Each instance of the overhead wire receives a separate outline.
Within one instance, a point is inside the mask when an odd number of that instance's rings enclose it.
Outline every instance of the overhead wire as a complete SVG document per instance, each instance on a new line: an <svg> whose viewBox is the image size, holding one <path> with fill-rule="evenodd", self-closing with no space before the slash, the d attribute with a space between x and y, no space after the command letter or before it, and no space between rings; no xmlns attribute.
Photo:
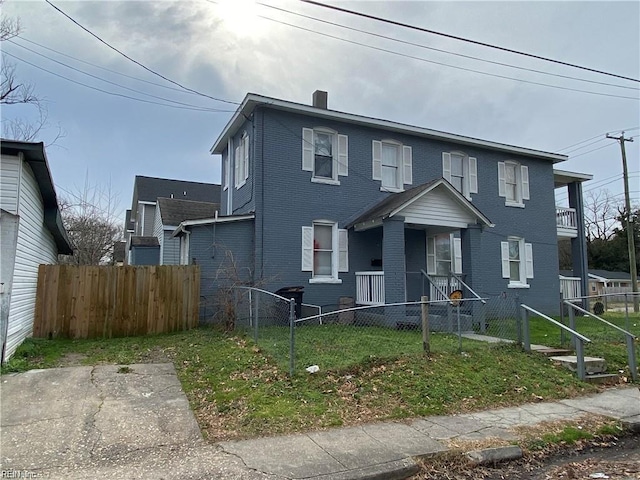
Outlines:
<svg viewBox="0 0 640 480"><path fill-rule="evenodd" d="M38 69L65 80L85 87L94 90L110 95L125 98L144 103L159 105L179 109L206 112L226 113L235 111L233 110L215 110L204 107L190 107L157 102L114 92L109 91L93 86L84 83L64 76L33 63L25 60L7 51L3 51L3 53L19 61Z"/></svg>
<svg viewBox="0 0 640 480"><path fill-rule="evenodd" d="M568 146L557 150L557 154L563 151L571 148L594 139L601 137L605 138L607 134L612 134L624 131L632 131L640 129L640 126L632 127L620 129L602 133L581 141Z"/></svg>
<svg viewBox="0 0 640 480"><path fill-rule="evenodd" d="M238 105L241 103L209 95L194 89L187 87L176 81L171 79L160 73L148 67L107 42L77 21L54 4L49 0L45 0L45 2L73 23L105 45L125 58L130 61L156 76L185 90L210 99L229 104Z"/></svg>
<svg viewBox="0 0 640 480"><path fill-rule="evenodd" d="M229 112L229 110L224 110L200 106L174 100L144 92L103 78L92 74L47 56L32 49L16 43L11 40L7 40L8 42L53 62L63 66L79 73L120 88L153 98L180 105L201 109L205 109L214 112Z"/></svg>
<svg viewBox="0 0 640 480"><path fill-rule="evenodd" d="M564 75L516 65L495 61L438 48L433 47L384 35L315 17L261 2L256 2L256 4L271 9L330 25L335 26L352 31L403 44L463 58L470 59L491 64L514 69L567 79L583 82L637 91L639 91L638 87L627 86L580 78L568 75ZM214 0L205 0L209 2L217 4Z"/></svg>
<svg viewBox="0 0 640 480"><path fill-rule="evenodd" d="M418 31L469 43L510 53L528 57L569 67L609 76L640 83L640 79L625 76L592 68L579 65L555 59L492 44L463 37L433 30L373 15L319 2L315 0L299 0L300 2L317 6L377 21Z"/></svg>

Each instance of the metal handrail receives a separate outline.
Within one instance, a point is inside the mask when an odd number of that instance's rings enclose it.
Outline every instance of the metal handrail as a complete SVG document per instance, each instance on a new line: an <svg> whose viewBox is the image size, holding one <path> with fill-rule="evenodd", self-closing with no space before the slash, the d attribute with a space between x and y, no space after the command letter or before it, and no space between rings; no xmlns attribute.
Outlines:
<svg viewBox="0 0 640 480"><path fill-rule="evenodd" d="M519 305L524 309L528 311L549 321L560 328L577 337L582 341L590 343L591 341L590 339L573 330L565 325L542 313L524 304Z"/></svg>
<svg viewBox="0 0 640 480"><path fill-rule="evenodd" d="M634 340L635 341L637 337L631 333L605 320L597 315L590 312L566 300L563 303L582 313L587 316L592 317L624 334L626 338L626 342L628 357L628 364L633 382L638 382L637 362L636 359ZM569 312L570 326L575 329L575 315L572 309Z"/></svg>
<svg viewBox="0 0 640 480"><path fill-rule="evenodd" d="M426 270L422 269L421 268L420 273L427 278L427 279L431 284L438 292L443 297L447 299L449 298L449 295L442 290L425 271Z"/></svg>
<svg viewBox="0 0 640 480"><path fill-rule="evenodd" d="M285 301L288 302L292 299L287 298L269 291L254 287L248 286L235 286L231 288L245 289L251 291L255 291L267 294L271 296Z"/></svg>
<svg viewBox="0 0 640 480"><path fill-rule="evenodd" d="M458 276L455 272L451 271L450 270L450 274L455 278L464 286L468 289L470 293L478 299L484 304L486 304L486 301L481 298L477 293Z"/></svg>
<svg viewBox="0 0 640 480"><path fill-rule="evenodd" d="M563 330L569 332L575 340L577 367L577 375L579 379L584 381L586 378L586 373L584 353L584 342L591 343L591 340L559 322L540 312L524 304L519 305L523 309L522 316L524 337L523 340L524 347L527 352L531 351L529 324L529 313L533 313L557 326Z"/></svg>

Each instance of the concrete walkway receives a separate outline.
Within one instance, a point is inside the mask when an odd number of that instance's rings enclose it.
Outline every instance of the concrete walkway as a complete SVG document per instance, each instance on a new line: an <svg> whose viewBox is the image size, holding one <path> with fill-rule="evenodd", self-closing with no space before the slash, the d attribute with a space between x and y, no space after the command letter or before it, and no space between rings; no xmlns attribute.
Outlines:
<svg viewBox="0 0 640 480"><path fill-rule="evenodd" d="M386 422L293 435L209 444L203 441L172 364L149 365L129 365L129 370L115 366L79 367L33 371L0 377L1 422L0 441L0 464L3 472L28 473L45 478L138 478L241 479L288 478L340 479L405 478L417 472L415 457L427 456L447 450L449 441L500 439L510 442L518 440L514 427L532 425L551 420L572 420L588 414L598 414L625 421L630 428L640 430L640 392L637 387L615 388L593 396L555 402L539 403L462 415L430 417L403 422ZM496 454L510 457L515 452L512 447ZM479 460L485 455L496 455L492 452L481 452Z"/></svg>

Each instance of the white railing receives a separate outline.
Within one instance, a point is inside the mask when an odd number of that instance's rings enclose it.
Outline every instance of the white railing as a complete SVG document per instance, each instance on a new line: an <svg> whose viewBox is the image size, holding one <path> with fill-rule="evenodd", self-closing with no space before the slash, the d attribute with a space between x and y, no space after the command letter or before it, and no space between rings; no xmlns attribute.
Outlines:
<svg viewBox="0 0 640 480"><path fill-rule="evenodd" d="M582 294L581 289L581 279L578 277L565 277L561 275L560 277L560 290L563 299L568 300L580 298Z"/></svg>
<svg viewBox="0 0 640 480"><path fill-rule="evenodd" d="M577 222L576 211L574 208L556 207L556 223L558 227L577 229Z"/></svg>
<svg viewBox="0 0 640 480"><path fill-rule="evenodd" d="M384 282L384 271L371 271L369 272L356 272L356 304L361 305L380 305L385 303Z"/></svg>
<svg viewBox="0 0 640 480"><path fill-rule="evenodd" d="M448 296L452 291L462 289L459 281L455 278L447 276L429 275L431 280L430 289L430 293L429 300L439 301L448 300ZM447 298L442 295L441 291L447 294Z"/></svg>

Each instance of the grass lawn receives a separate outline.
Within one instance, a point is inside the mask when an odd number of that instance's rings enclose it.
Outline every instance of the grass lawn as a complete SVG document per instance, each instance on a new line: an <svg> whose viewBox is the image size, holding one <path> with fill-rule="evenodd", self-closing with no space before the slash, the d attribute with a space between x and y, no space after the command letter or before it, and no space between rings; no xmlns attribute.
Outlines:
<svg viewBox="0 0 640 480"><path fill-rule="evenodd" d="M110 363L119 364L166 361L173 362L203 432L213 441L292 432L337 426L352 425L370 421L462 412L575 396L596 391L596 387L580 382L569 371L553 366L549 360L537 354L528 355L514 345L493 345L465 340L460 354L457 338L442 334L432 335L432 355L427 359L421 352L420 332L370 328L355 334L346 334L343 325L340 330L309 328L298 329L299 367L293 378L288 377L286 368L271 355L268 342L262 337L261 348L245 337L227 335L205 328L168 335L102 340L55 340L35 339L27 340L3 369L3 373L69 365ZM303 371L309 362L320 365L320 372L311 375Z"/></svg>

